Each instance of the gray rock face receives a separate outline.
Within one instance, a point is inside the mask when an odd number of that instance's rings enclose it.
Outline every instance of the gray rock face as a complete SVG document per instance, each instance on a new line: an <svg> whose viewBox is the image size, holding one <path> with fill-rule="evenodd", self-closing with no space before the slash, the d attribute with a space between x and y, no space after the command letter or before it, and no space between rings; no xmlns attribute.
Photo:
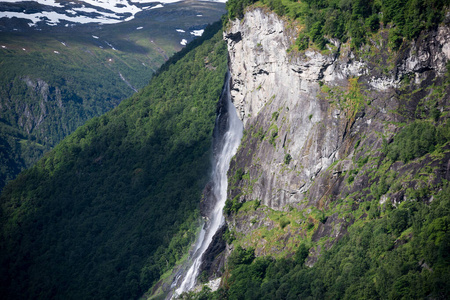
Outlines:
<svg viewBox="0 0 450 300"><path fill-rule="evenodd" d="M443 75L446 71L446 64L450 57L450 28L447 26L440 26L437 31L432 32L424 38L413 41L411 46L403 52L393 72L387 76L372 76L369 81L370 86L377 90L386 90L390 88L399 88L401 80L405 75L414 75L415 83L419 83L427 76L421 76L427 71L434 71L439 76Z"/></svg>
<svg viewBox="0 0 450 300"><path fill-rule="evenodd" d="M248 166L251 175L258 178L251 194L246 196L252 199L260 199L262 203L276 209L283 209L287 204L298 203L304 198L304 194L320 171L325 169L335 160L340 158L337 151L341 145L340 129L345 126L341 111L331 107L329 103L319 97L322 83L333 85L346 85L349 77L362 75L365 71L364 63L353 60L351 52L344 48L337 42L331 54L327 55L312 51L307 51L302 55L288 51L298 33L293 29L287 29L285 23L273 13L266 13L261 8L247 12L243 21L235 20L225 35L228 45L230 59L229 66L232 78L232 98L247 129L252 127L257 131L260 127L272 143L264 140L253 148ZM284 160L287 155L293 157L289 164L285 164Z"/></svg>
<svg viewBox="0 0 450 300"><path fill-rule="evenodd" d="M441 75L446 72L446 64L450 57L450 27L438 27L440 28L425 39L426 43L420 40L414 43L405 56L399 67L399 75L410 73L420 73L426 70L432 69Z"/></svg>
<svg viewBox="0 0 450 300"><path fill-rule="evenodd" d="M19 118L18 123L29 135L34 130L39 130L39 127L44 121L47 116L49 110L54 110L56 105L57 105L59 109L63 108L62 103L61 94L59 88L54 88L54 92L51 94L48 83L40 79L34 81L27 76L23 80L29 89L30 94L38 105L31 103L18 103L19 109L22 109L22 112L18 111Z"/></svg>
<svg viewBox="0 0 450 300"><path fill-rule="evenodd" d="M409 121L417 111L420 102L433 92L428 87L446 72L446 65L450 58L450 27L446 25L405 47L393 58L387 55L387 36L380 35L381 45L373 42L361 49L357 59L347 45L334 40L327 51L320 52L309 50L303 53L291 49L298 33L293 25L288 26L276 14L257 8L246 12L244 19L232 21L224 36L228 44L231 79L231 96L245 127L241 146L230 166L228 198L241 202L256 200L274 210L288 211L290 207L302 209L315 205L319 210L330 205L333 200L342 199L358 190L368 190L375 180L363 176L355 178L354 183L349 186L346 172L358 169L363 171L374 166L357 166L358 158L369 155L378 155L384 138L389 139L399 129L395 124ZM246 222L239 222L239 216L229 216L226 223L232 229L246 237L256 225L271 227L275 225L261 223L264 216L246 215ZM318 240L325 235L339 239L350 222L335 216L319 227L313 238ZM423 91L405 100L402 90L410 92L419 89ZM442 99L436 102L441 111L446 110L448 99ZM404 81L405 76L414 80ZM254 217L259 221L250 223Z"/></svg>

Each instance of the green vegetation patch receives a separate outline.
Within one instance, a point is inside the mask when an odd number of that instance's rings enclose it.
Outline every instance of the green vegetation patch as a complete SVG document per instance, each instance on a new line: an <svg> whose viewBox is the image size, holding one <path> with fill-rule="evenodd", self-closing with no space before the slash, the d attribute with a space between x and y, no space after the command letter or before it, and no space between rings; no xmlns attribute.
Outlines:
<svg viewBox="0 0 450 300"><path fill-rule="evenodd" d="M385 141L385 154L393 161L401 160L405 163L409 161L422 156L433 151L440 146L444 145L450 138L450 125L448 121L444 124L437 127L432 122L417 120L402 128L394 137L393 142L387 145Z"/></svg>
<svg viewBox="0 0 450 300"><path fill-rule="evenodd" d="M323 50L331 37L345 42L349 39L353 48L359 48L361 44L366 43L371 33L377 32L382 25L389 25L389 44L391 48L398 49L405 39L410 40L416 38L422 30L436 27L443 19L445 15L445 8L448 8L448 0L371 0L367 1L359 0L338 1L334 0L304 0L300 1L282 0L228 0L227 6L230 19L243 18L246 7L255 3L259 3L269 8L280 16L285 16L292 20L297 20L304 25L296 41L297 48L301 51L313 46Z"/></svg>
<svg viewBox="0 0 450 300"><path fill-rule="evenodd" d="M450 297L450 255L450 186L446 183L441 191L435 195L435 199L430 206L416 201L406 201L396 209L389 209L382 216L351 227L348 234L339 241L329 250L324 252L312 268L303 265L311 245L303 243L298 246L293 257L276 259L266 256L234 265L226 282L218 291L205 293L199 298L194 294L191 299L262 299L266 298L283 299L330 299L352 298L363 299L418 299L430 297L445 298ZM250 247L246 252L252 252Z"/></svg>

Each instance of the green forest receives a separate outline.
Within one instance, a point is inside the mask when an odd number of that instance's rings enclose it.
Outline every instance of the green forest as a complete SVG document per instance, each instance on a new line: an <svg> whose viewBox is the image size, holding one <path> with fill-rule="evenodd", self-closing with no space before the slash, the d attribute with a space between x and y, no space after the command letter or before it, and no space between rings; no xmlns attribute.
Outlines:
<svg viewBox="0 0 450 300"><path fill-rule="evenodd" d="M448 299L450 294L450 186L448 182L435 196L435 200L429 206L419 201L406 201L395 209L391 208L384 212L382 218L375 218L358 226L353 226L349 233L328 251L323 254L311 269L304 264L310 245L301 244L295 254L290 258L255 257L252 249L237 248L230 256L228 264L230 275L222 288L212 294L206 287L200 294L186 294L183 299L360 299ZM411 240L408 236L415 236Z"/></svg>
<svg viewBox="0 0 450 300"><path fill-rule="evenodd" d="M194 238L199 225L198 201L209 174L211 154L211 141L218 100L225 80L227 52L219 23L207 28L203 36L187 47L165 64L162 71L152 79L149 85L103 116L94 118L78 129L47 154L33 167L25 171L5 187L1 197L0 230L0 293L4 299L135 299L143 295L162 274L184 255Z"/></svg>
<svg viewBox="0 0 450 300"><path fill-rule="evenodd" d="M404 40L410 40L417 37L422 30L434 28L443 20L445 12L444 7L450 4L450 0L317 0L305 0L301 1L283 0L228 0L227 5L230 19L242 18L245 8L254 3L266 6L281 16L285 16L291 20L296 20L305 25L296 42L298 49L303 50L311 46L315 46L323 50L331 37L345 42L350 39L352 47L356 49L365 43L370 34L379 30L382 26L389 29L389 38L390 46L394 49L398 49Z"/></svg>

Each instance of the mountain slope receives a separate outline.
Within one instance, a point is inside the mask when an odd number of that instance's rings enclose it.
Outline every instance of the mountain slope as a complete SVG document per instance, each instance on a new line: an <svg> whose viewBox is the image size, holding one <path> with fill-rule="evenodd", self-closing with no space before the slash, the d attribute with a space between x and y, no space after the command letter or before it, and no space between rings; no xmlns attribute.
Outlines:
<svg viewBox="0 0 450 300"><path fill-rule="evenodd" d="M448 3L431 24L413 38L405 34L397 45L391 42L393 32L403 32L395 21L378 22L379 29L365 32L359 48L354 42L355 37L345 30L341 40L323 34L323 46L312 38L323 30L314 31L304 19L339 14L342 10L332 1L304 1L312 8L295 20L280 16L276 8L302 5L288 1L269 1L249 6L247 1L233 1L243 5L243 19L230 20L225 35L228 44L232 99L245 125L242 142L229 170L228 200L225 206L227 228L221 237L227 242L226 251L204 263L199 283L221 277L219 291L211 292L206 288L202 293L185 295L185 299L416 299L428 298L447 299L450 294L449 226L450 132L449 111L450 105L450 16ZM225 271L214 268L225 255L227 261ZM428 1L431 10L443 7L441 1ZM306 34L309 40L305 49L297 43ZM426 1L404 1L402 5L422 4ZM360 1L350 1L355 9Z"/></svg>
<svg viewBox="0 0 450 300"><path fill-rule="evenodd" d="M136 14L133 20L114 24L88 24L62 23L55 26L20 27L1 29L0 34L0 136L2 140L0 151L0 189L21 170L30 166L63 138L92 117L101 115L118 105L120 101L146 85L153 74L173 53L182 49L183 45L194 38L207 24L217 21L224 12L224 5L219 3L187 1L152 10L145 10ZM33 2L13 4L33 11ZM14 19L8 19L9 23L2 19L3 24L14 24Z"/></svg>
<svg viewBox="0 0 450 300"><path fill-rule="evenodd" d="M197 229L198 205L200 194L208 175L212 132L216 113L216 107L226 73L226 45L221 39L220 25L216 24L205 32L204 36L167 63L163 71L151 80L149 85L107 114L89 121L64 140L35 165L6 186L1 196L1 293L8 299L28 298L101 299L121 299L136 298L143 294L162 273L179 259L191 242Z"/></svg>
<svg viewBox="0 0 450 300"><path fill-rule="evenodd" d="M224 36L227 42L231 80L231 95L245 127L242 143L230 166L228 195L225 207L226 225L214 238L200 271L199 284L220 276L219 290L185 294L185 299L253 299L346 298L401 299L422 298L445 299L449 298L450 192L450 125L449 121L450 81L450 17L446 1L383 1L384 6L361 12L361 1L317 1L294 2L281 0L247 6L252 1L232 1L229 5L239 3L237 16L246 13L244 18L229 21ZM171 284L180 275L174 266L178 259L187 253L194 236L197 214L193 213L206 174L208 153L213 117L213 105L206 110L201 100L217 98L225 69L225 45L219 42L220 33L212 39L218 43L199 46L175 64L166 64L148 89L120 105L117 109L79 129L33 168L8 185L2 196L2 262L4 289L13 299L26 290L33 296L74 298L135 297L154 285L144 297L173 288ZM338 38L325 30L323 21L342 11L352 17ZM430 5L418 20L419 33L408 35L404 7ZM388 18L371 20L372 15L380 15L392 6L401 8ZM303 7L294 18L283 16L283 9L294 10ZM356 23L368 29L362 36L353 31ZM183 106L183 99L196 100L196 105ZM207 81L202 72L217 74ZM196 63L184 65L185 60L194 59Z"/></svg>

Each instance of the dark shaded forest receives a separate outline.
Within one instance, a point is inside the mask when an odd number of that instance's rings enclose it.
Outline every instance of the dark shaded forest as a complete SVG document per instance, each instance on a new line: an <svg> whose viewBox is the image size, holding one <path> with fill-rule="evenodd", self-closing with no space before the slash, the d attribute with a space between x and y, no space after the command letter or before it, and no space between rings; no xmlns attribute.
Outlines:
<svg viewBox="0 0 450 300"><path fill-rule="evenodd" d="M145 293L160 276L180 259L192 242L198 228L198 206L201 192L209 176L211 143L217 104L225 78L227 51L219 23L209 27L201 38L168 62L146 88L120 104L117 109L89 121L64 140L30 169L6 186L1 197L0 293L4 299L134 299Z"/></svg>

